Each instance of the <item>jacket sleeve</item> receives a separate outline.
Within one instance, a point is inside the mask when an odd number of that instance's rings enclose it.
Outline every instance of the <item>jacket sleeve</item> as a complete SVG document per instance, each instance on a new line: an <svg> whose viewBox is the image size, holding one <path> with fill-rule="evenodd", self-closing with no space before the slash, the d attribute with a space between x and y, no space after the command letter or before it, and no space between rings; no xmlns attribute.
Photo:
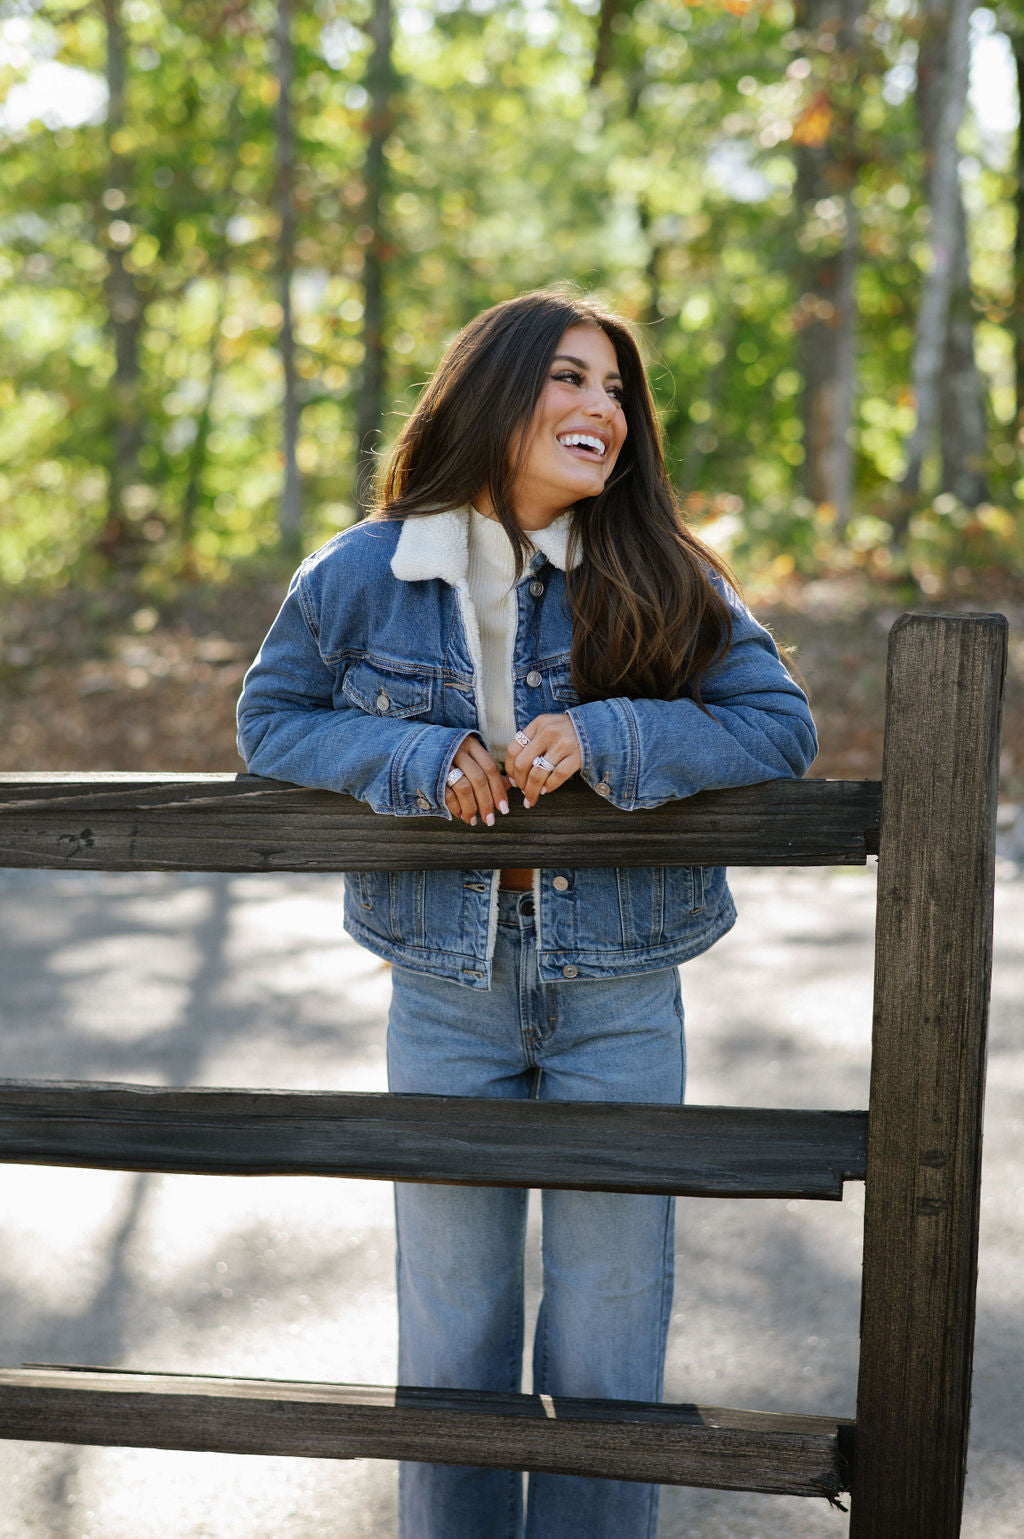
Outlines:
<svg viewBox="0 0 1024 1539"><path fill-rule="evenodd" d="M444 801L445 780L458 748L468 734L464 728L448 728L398 716L374 715L340 694L338 669L324 660L315 633L315 607L304 587L300 568L277 617L245 679L237 710L239 751L250 773L312 787L347 793L367 802L376 812L402 816L451 816Z"/></svg>
<svg viewBox="0 0 1024 1539"><path fill-rule="evenodd" d="M701 791L804 775L817 753L817 739L806 697L784 667L770 634L762 628L730 588L721 588L732 610L733 632L729 650L704 676L701 692L705 710L686 697L674 701L616 698L570 707L568 712L576 728L582 752L581 778L613 804L626 810L654 806Z"/></svg>

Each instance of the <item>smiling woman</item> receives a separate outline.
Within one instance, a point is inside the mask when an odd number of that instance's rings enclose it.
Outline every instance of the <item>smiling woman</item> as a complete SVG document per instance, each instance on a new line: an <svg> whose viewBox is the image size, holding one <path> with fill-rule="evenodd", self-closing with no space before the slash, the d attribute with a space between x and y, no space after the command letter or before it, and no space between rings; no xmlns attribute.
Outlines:
<svg viewBox="0 0 1024 1539"><path fill-rule="evenodd" d="M803 774L817 746L805 699L713 556L686 527L666 477L657 422L638 347L626 323L594 304L555 293L533 293L484 311L455 338L404 429L381 479L379 515L339 536L305 562L246 681L239 707L239 745L252 772L357 795L382 814L495 822L517 790L527 809L574 777L627 811L717 787ZM577 870L570 868L357 873L346 879L345 927L393 968L388 1037L389 1085L396 1093L678 1104L684 1089L683 1017L677 964L708 949L736 917L722 869ZM660 1399L673 1267L671 1198L551 1191L543 1193L544 1292L534 1347L535 1393L648 1401ZM517 1392L523 1355L524 1191L398 1185L399 1381L410 1385ZM519 1473L408 1464L400 1476L401 1539L650 1539L656 1524L657 1488L640 1483L532 1474L525 1523Z"/></svg>

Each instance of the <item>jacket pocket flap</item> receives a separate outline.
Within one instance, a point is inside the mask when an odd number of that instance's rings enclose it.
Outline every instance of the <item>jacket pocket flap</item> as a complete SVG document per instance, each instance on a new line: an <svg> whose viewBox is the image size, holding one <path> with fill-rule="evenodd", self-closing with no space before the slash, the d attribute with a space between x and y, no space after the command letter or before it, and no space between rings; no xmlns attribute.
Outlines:
<svg viewBox="0 0 1024 1539"><path fill-rule="evenodd" d="M579 704L579 697L572 680L571 668L567 665L553 667L549 676L551 692L554 699L573 705Z"/></svg>
<svg viewBox="0 0 1024 1539"><path fill-rule="evenodd" d="M404 718L429 713L432 695L432 682L429 677L409 676L390 671L377 664L364 660L350 666L343 677L342 687L347 698L371 715Z"/></svg>

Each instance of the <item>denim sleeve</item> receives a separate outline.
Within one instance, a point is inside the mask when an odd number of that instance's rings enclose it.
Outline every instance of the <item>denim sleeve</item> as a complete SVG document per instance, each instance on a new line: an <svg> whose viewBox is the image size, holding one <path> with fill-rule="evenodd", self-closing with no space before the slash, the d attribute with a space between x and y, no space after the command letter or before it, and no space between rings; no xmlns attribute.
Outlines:
<svg viewBox="0 0 1024 1539"><path fill-rule="evenodd" d="M345 792L367 802L378 814L451 817L444 800L446 777L456 752L467 735L465 728L448 728L420 721L398 720L373 716L347 701L335 705L336 670L325 662L306 615L300 572L244 681L237 712L239 751L250 773L310 787Z"/></svg>
<svg viewBox="0 0 1024 1539"><path fill-rule="evenodd" d="M772 638L729 590L733 622L732 643L724 657L710 667L702 682L703 711L692 699L663 700L614 698L569 708L582 748L581 778L594 788L600 785L607 800L623 809L651 807L701 791L804 775L817 753L817 739L806 697L784 667Z"/></svg>

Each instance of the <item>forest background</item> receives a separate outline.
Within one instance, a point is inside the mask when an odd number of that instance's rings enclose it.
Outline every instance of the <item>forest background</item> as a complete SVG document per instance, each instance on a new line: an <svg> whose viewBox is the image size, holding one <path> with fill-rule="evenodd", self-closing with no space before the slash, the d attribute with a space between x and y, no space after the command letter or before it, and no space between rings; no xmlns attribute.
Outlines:
<svg viewBox="0 0 1024 1539"><path fill-rule="evenodd" d="M1024 149L1019 128L1024 62L1024 0L981 9L960 0L109 0L0 0L0 769L234 769L232 702L296 557L366 512L370 474L448 339L478 309L524 289L567 280L626 311L645 335L673 478L699 531L733 563L752 602L799 651L823 734L816 774L878 774L885 628L903 607L1004 609L1016 623L1024 604ZM1014 638L1003 794L1024 799L1023 644Z"/></svg>

